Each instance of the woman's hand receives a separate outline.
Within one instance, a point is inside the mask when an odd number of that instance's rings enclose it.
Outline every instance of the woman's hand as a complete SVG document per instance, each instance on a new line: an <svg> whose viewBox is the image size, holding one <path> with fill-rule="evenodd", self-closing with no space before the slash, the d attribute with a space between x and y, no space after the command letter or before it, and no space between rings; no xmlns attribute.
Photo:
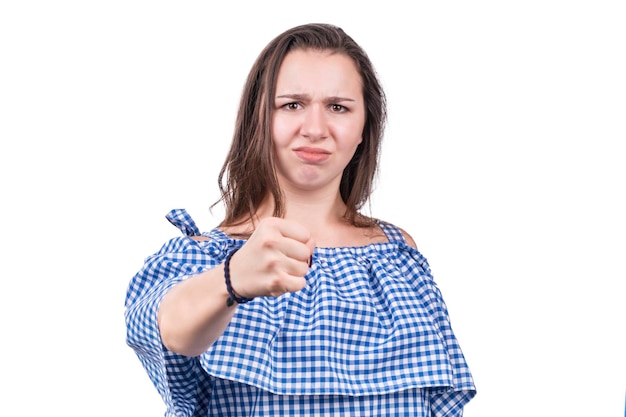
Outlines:
<svg viewBox="0 0 626 417"><path fill-rule="evenodd" d="M315 245L308 230L300 224L281 218L272 217L262 219L258 224L255 231L241 249L234 254L230 262L230 274L232 287L236 294L243 297L250 298L258 296L278 296L287 292L293 292L301 290L306 284L305 276L309 268L309 264Z"/></svg>

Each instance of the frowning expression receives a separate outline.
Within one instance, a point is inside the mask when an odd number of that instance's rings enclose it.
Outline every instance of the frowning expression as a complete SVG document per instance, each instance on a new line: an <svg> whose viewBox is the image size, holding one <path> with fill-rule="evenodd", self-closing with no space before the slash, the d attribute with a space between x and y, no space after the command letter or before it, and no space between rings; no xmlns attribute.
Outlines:
<svg viewBox="0 0 626 417"><path fill-rule="evenodd" d="M280 67L277 81L272 123L272 136L276 160L276 171L282 187L310 190L326 187L338 190L342 173L361 142L365 119L365 109L361 77L352 59L343 54L326 51L306 50L293 50L287 54Z"/></svg>

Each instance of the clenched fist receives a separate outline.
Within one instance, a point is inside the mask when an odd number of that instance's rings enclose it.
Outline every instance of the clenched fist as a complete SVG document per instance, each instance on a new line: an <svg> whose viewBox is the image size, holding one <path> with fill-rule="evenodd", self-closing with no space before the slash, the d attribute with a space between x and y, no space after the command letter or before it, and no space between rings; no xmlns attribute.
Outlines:
<svg viewBox="0 0 626 417"><path fill-rule="evenodd" d="M230 262L230 274L233 290L240 296L248 298L259 296L278 296L287 292L294 292L303 289L306 284L304 277L308 270L309 264L315 245L308 230L298 223L281 218L269 217L261 220L257 225L256 229L242 248L233 255Z"/></svg>

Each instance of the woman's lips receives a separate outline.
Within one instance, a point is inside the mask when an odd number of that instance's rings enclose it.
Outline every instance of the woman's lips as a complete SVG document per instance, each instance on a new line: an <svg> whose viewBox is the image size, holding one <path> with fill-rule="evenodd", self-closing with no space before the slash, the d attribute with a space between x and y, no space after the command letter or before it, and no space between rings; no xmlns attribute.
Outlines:
<svg viewBox="0 0 626 417"><path fill-rule="evenodd" d="M303 161L309 163L320 163L326 160L330 157L330 152L320 148L310 147L301 147L294 149L294 151L298 158Z"/></svg>

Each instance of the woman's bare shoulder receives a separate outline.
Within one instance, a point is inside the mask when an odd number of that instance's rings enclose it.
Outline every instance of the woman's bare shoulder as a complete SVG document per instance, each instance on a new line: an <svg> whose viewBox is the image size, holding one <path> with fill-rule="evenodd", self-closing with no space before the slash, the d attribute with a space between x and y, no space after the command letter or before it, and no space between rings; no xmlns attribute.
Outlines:
<svg viewBox="0 0 626 417"><path fill-rule="evenodd" d="M397 228L400 230L404 237L408 245L416 249L417 249L417 246L415 241L413 238L407 231L400 227Z"/></svg>
<svg viewBox="0 0 626 417"><path fill-rule="evenodd" d="M195 241L207 241L211 240L210 238L205 236L199 235L197 236L191 236L190 238Z"/></svg>

